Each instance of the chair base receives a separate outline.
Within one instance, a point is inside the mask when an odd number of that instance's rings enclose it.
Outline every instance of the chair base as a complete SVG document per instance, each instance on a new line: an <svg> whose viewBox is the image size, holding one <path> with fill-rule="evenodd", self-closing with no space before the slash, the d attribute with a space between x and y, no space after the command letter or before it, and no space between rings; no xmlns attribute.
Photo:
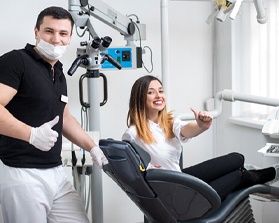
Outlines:
<svg viewBox="0 0 279 223"><path fill-rule="evenodd" d="M240 222L251 223L255 223L254 215L253 212L252 207L250 203L249 197L247 197L241 202L239 204L229 215L225 220L223 223L233 223Z"/></svg>

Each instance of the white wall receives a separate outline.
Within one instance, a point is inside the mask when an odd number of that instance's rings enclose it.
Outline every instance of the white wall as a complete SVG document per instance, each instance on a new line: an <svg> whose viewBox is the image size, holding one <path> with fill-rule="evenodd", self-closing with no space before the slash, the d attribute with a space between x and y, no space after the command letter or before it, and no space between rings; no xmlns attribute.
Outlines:
<svg viewBox="0 0 279 223"><path fill-rule="evenodd" d="M229 102L222 102L223 107L221 115L216 120L216 132L215 136L216 142L216 155L222 155L233 151L241 153L245 156L246 163L250 163L260 167L267 167L279 162L278 158L276 159L265 158L260 153L256 152L261 148L266 145L267 142L279 143L278 139L272 139L262 134L260 129L249 128L231 123L229 119L232 115L232 109L233 103ZM216 78L217 82L215 91L217 92L226 89L235 89L233 85L233 73L237 68L235 62L234 57L238 55L237 53L242 53L241 49L236 48L238 45L233 36L234 27L237 25L237 21L233 22L231 20L227 19L224 23L216 22L216 40L215 38L217 60L216 61ZM278 222L279 220L276 210L278 210L278 203L263 203L252 200L253 208L256 219L256 222ZM242 102L233 102L237 104Z"/></svg>
<svg viewBox="0 0 279 223"><path fill-rule="evenodd" d="M175 113L190 112L189 108L193 107L199 110L204 109L203 102L208 98L212 97L212 26L205 23L208 15L211 11L211 2L180 2L170 2L169 7L170 45L170 84L169 95L171 106L170 110L175 110ZM10 50L24 47L27 42L34 44L35 40L33 30L38 13L46 7L53 5L61 6L67 9L67 1L49 0L45 1L31 0L15 0L11 1L2 1L0 9L0 25L1 29L0 42L0 55ZM101 138L111 138L120 139L123 132L126 128L126 118L130 89L136 79L148 73L143 69L124 71L103 71L107 77L109 86L108 91L108 103L100 109L101 117ZM124 0L120 1L106 0L105 2L123 14L137 14L141 22L147 25L147 40L143 42L143 46L147 45L153 50L154 75L161 76L161 50L160 19L160 0L144 0L138 1ZM103 179L104 203L104 223L143 222L143 215L139 210L117 186L114 182L104 175ZM213 151L213 134L210 130L184 146L184 162L187 166L212 157ZM80 121L80 111L78 82L80 75L86 71L80 67L72 77L67 76L69 101L70 110L76 118ZM118 32L92 18L95 29L99 36L110 35L113 40L112 46L124 46L126 43ZM84 38L78 38L75 33L67 52L63 60L65 74L75 58L76 49ZM148 67L150 67L148 50L143 59Z"/></svg>

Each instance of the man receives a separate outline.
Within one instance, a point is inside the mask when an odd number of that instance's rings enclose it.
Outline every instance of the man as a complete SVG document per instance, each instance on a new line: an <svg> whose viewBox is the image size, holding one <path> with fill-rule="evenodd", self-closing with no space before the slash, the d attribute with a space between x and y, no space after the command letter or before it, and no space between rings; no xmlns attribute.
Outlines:
<svg viewBox="0 0 279 223"><path fill-rule="evenodd" d="M77 193L67 178L61 165L62 134L68 139L91 154L93 160L101 167L106 160L101 150L85 132L77 121L70 113L67 103L67 91L66 80L59 60L65 51L71 39L74 22L68 11L59 7L48 7L38 15L36 26L34 27L36 43L35 47L28 43L24 49L11 51L0 57L0 192L0 200L5 223L28 223L32 222L41 223L46 222L85 223L89 222L83 206Z"/></svg>

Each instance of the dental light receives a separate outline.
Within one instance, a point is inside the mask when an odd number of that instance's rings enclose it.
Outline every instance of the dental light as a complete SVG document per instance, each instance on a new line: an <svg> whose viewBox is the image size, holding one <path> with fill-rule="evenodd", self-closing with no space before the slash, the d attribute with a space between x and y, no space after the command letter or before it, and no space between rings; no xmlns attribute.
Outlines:
<svg viewBox="0 0 279 223"><path fill-rule="evenodd" d="M230 13L230 18L231 20L235 20L236 16L237 16L240 9L241 5L244 0L213 0L214 6L215 6L212 12L209 16L206 22L210 24L213 19L215 18L219 21L223 22L226 18L229 13ZM258 23L262 24L266 23L267 20L265 10L263 6L262 0L253 0L257 13L257 19Z"/></svg>

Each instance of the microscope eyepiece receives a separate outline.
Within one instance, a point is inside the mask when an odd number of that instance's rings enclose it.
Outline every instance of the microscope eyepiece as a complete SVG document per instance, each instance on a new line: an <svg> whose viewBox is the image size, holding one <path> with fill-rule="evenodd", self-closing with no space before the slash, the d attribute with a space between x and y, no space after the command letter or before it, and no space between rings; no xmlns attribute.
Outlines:
<svg viewBox="0 0 279 223"><path fill-rule="evenodd" d="M106 36L102 38L102 42L103 40L102 45L103 47L108 48L110 45L112 41L112 38L108 36Z"/></svg>
<svg viewBox="0 0 279 223"><path fill-rule="evenodd" d="M91 47L95 49L98 49L101 42L101 39L98 37L94 37L94 38L92 42Z"/></svg>

